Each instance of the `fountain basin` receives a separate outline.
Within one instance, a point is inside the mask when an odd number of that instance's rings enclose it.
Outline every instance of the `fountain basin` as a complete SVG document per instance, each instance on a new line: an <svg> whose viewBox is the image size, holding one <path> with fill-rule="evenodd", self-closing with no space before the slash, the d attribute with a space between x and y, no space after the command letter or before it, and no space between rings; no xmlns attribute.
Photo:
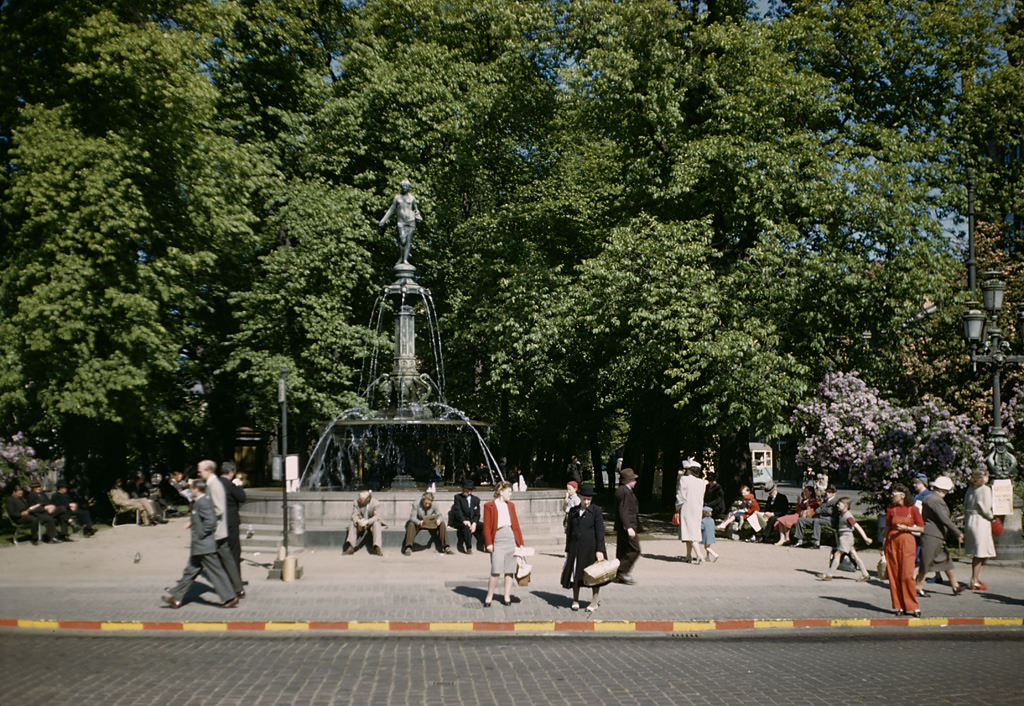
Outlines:
<svg viewBox="0 0 1024 706"><path fill-rule="evenodd" d="M300 491L288 494L289 507L300 506L303 523L302 532L297 532L294 525L289 540L290 549L304 547L342 547L351 521L352 506L358 495L355 491ZM281 488L254 488L246 490L247 501L240 509L240 523L243 551L275 552L280 543L283 511ZM564 543L562 504L565 491L540 489L514 493L512 497L526 545L548 545ZM423 490L388 490L373 492L387 526L385 533L385 546L400 547L412 505L420 500ZM435 491L435 504L446 517L459 488L444 487ZM491 486L481 486L475 494L485 503L493 498ZM449 543L455 545L453 530L449 527ZM419 542L423 541L425 534L420 534ZM293 525L296 511L292 510Z"/></svg>

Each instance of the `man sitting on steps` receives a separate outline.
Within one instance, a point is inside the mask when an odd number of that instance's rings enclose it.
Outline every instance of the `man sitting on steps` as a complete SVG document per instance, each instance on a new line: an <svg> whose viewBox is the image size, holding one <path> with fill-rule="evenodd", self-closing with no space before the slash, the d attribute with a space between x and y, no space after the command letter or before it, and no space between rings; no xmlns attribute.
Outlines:
<svg viewBox="0 0 1024 706"><path fill-rule="evenodd" d="M382 557L382 530L386 525L379 513L379 502L373 498L370 490L363 489L359 493L358 498L353 502L351 518L344 549L344 553L348 555L354 554L359 545L369 537L372 542L369 553Z"/></svg>
<svg viewBox="0 0 1024 706"><path fill-rule="evenodd" d="M409 519L406 524L406 531L403 543L403 554L411 556L413 542L420 531L425 530L437 537L439 551L449 555L454 553L448 544L446 526L445 521L440 512L433 504L434 496L429 492L423 494L420 501L413 503Z"/></svg>

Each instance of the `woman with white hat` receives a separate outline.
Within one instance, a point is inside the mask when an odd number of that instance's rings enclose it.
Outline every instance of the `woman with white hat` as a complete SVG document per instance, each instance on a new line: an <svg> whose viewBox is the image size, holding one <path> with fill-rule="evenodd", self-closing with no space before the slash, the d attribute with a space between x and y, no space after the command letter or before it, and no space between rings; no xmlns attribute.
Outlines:
<svg viewBox="0 0 1024 706"><path fill-rule="evenodd" d="M966 553L972 557L972 572L969 586L971 590L987 591L987 587L981 580L982 569L987 560L996 556L995 546L992 531L993 510L992 505L992 489L988 486L989 474L984 468L977 468L970 474L969 487L964 498Z"/></svg>
<svg viewBox="0 0 1024 706"><path fill-rule="evenodd" d="M963 590L956 581L954 574L954 565L951 557L946 549L946 532L951 531L957 536L958 542L963 543L963 535L952 521L945 498L954 487L951 479L946 476L939 476L931 482L932 492L922 499L922 514L924 526L920 542L920 563L916 581L919 596L926 596L923 587L926 576L932 572L945 572L954 595L958 595Z"/></svg>
<svg viewBox="0 0 1024 706"><path fill-rule="evenodd" d="M679 538L685 546L685 561L690 562L694 553L697 565L704 561L704 555L701 544L701 528L706 482L703 477L700 464L691 459L682 463L683 468L679 471L675 504L680 519Z"/></svg>

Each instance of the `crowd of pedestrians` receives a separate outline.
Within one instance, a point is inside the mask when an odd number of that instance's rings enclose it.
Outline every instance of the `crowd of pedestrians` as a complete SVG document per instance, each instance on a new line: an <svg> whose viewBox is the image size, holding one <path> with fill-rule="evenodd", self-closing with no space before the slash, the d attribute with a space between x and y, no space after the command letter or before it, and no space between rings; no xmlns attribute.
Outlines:
<svg viewBox="0 0 1024 706"><path fill-rule="evenodd" d="M740 499L727 511L712 474L702 475L699 464L689 459L678 472L674 523L678 524L684 562L700 564L708 557L719 558L712 548L716 533L737 541L749 529L748 542L769 542L777 531L779 545L821 547L822 531L827 529L836 539L826 567L817 577L830 582L843 561L848 559L860 582L868 581L871 575L856 549L857 534L867 547L874 543L853 516L850 498L837 496L836 489L826 483L805 485L794 507L771 480L764 484L765 498L760 502L749 486L741 486ZM954 490L953 480L943 475L930 480L921 473L911 478L915 493L902 484L893 484L882 530L884 535L883 560L879 566L879 578L888 581L893 609L897 615L921 616L919 599L928 595L927 581L942 583L943 575L954 596L966 589L956 580L954 563L947 546L947 538L953 538L973 560L969 589L986 592L987 587L980 578L986 561L994 556L992 492L987 471L980 469L971 474L964 500L964 530L960 529L953 520L945 497ZM810 529L810 543L805 539Z"/></svg>
<svg viewBox="0 0 1024 706"><path fill-rule="evenodd" d="M682 546L681 561L697 565L718 559L717 536L733 539L782 545L821 547L824 531L834 536L835 545L819 578L831 581L846 559L858 574L856 581L868 581L870 574L856 547L857 540L870 547L873 541L853 516L851 498L842 496L822 477L804 486L794 506L771 480L764 485L765 499L759 500L749 486L742 486L740 499L730 508L714 473L702 471L701 464L689 458L678 472L674 519ZM970 589L987 590L980 576L986 560L995 555L991 531L992 497L986 472L974 473L965 501L966 529L962 533L952 522L944 497L954 487L950 478L914 476L915 493L900 483L893 486L884 522L880 579L888 579L893 609L899 615L921 616L919 598L926 594L923 582L936 571L945 574L954 594L963 589L956 581L946 543L947 531L962 543L966 537L968 553L973 557ZM614 498L615 572L598 580L585 571L610 559L605 540L604 510L594 503L594 488L574 472L567 482L562 502L565 561L559 578L561 586L571 591L571 610L581 610L580 591L584 586L593 589L587 612L598 609L600 588L607 580L634 585L633 568L641 555L639 507L634 490L638 477L631 468L621 469ZM456 533L459 552L472 554L474 547L489 552L490 572L484 606L490 606L503 578L503 603L509 604L524 541L511 497L514 486L503 482L494 488L494 499L484 504L473 493L475 485L468 475L447 514L447 523L431 492L412 505L402 552L410 555L417 533L427 531L440 552L449 553L446 525ZM382 554L380 533L385 524L370 491L362 491L354 503L344 554L352 554L365 542L373 554ZM569 470L580 470L575 458Z"/></svg>

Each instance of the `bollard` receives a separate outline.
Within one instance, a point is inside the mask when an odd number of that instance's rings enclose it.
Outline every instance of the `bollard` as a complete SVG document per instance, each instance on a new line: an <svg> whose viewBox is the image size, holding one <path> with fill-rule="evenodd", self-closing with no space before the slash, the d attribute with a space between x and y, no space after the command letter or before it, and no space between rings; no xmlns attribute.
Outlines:
<svg viewBox="0 0 1024 706"><path fill-rule="evenodd" d="M296 580L297 566L297 558L293 556L285 557L283 565L281 579L286 582L292 582Z"/></svg>

